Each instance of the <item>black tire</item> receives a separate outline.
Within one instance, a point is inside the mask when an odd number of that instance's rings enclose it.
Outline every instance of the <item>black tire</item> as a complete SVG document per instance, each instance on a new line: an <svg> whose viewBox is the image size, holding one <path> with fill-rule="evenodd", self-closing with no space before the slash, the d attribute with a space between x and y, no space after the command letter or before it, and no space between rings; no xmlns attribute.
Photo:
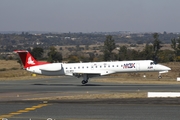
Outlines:
<svg viewBox="0 0 180 120"><path fill-rule="evenodd" d="M82 80L82 84L85 84L88 83L84 80Z"/></svg>

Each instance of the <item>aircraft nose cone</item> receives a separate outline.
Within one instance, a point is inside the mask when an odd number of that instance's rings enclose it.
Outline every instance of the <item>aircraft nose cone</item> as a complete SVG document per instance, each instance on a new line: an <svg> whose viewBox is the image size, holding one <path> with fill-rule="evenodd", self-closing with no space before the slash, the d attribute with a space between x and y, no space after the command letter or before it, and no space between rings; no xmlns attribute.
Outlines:
<svg viewBox="0 0 180 120"><path fill-rule="evenodd" d="M172 69L166 66L162 65L159 64L157 67L159 70L164 71L168 71Z"/></svg>
<svg viewBox="0 0 180 120"><path fill-rule="evenodd" d="M167 67L169 71L170 69L171 71L171 68Z"/></svg>
<svg viewBox="0 0 180 120"><path fill-rule="evenodd" d="M166 66L163 66L163 69L167 70L171 70L172 69Z"/></svg>

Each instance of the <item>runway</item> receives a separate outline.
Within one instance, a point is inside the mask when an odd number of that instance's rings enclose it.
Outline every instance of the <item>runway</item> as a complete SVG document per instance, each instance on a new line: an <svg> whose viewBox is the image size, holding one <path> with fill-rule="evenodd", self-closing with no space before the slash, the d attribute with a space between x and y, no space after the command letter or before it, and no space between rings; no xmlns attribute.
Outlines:
<svg viewBox="0 0 180 120"><path fill-rule="evenodd" d="M180 108L179 106L171 105L172 106L166 105L135 105L129 104L131 105L113 104L62 104L54 103L38 109L32 110L23 110L29 108L29 109L33 106L38 106L37 104L33 104L31 103L27 104L23 103L19 104L2 104L1 102L0 107L0 118L3 114L8 120L168 120L172 119L175 120L179 120L180 115L179 112ZM20 111L20 110L25 112L17 112Z"/></svg>
<svg viewBox="0 0 180 120"><path fill-rule="evenodd" d="M55 77L57 78L52 78L29 80L18 80L0 81L0 93L22 92L67 92L84 92L89 91L96 92L100 91L105 92L130 92L139 90L144 91L180 91L180 84L137 84L133 84L113 83L101 83L90 81L89 82L87 85L82 85L81 83L81 79L78 79L74 77Z"/></svg>
<svg viewBox="0 0 180 120"><path fill-rule="evenodd" d="M113 83L106 83L100 82L102 83L94 82L93 80L88 83L89 84L83 85L81 83L81 79L79 79L72 77L54 77L52 78L41 79L27 80L18 80L0 81L0 101L14 101L27 99L38 98L60 96L74 96L87 93L92 94L96 94L117 93L124 93L139 92L137 93L144 92L164 92L162 91L171 92L179 92L180 90L180 84L133 84Z"/></svg>
<svg viewBox="0 0 180 120"><path fill-rule="evenodd" d="M180 108L179 103L180 105L179 98L164 99L120 99L110 100L112 99L104 100L94 100L80 101L82 100L74 101L69 100L59 101L57 100L44 102L42 101L29 101L23 100L29 98L48 97L55 96L76 95L86 93L102 93L118 93L140 91L144 92L149 91L180 91L180 85L169 85L139 84L128 84L106 83L99 83L91 81L86 85L81 85L81 79L77 79L73 77L60 77L58 78L53 78L33 80L26 80L0 81L0 120L3 118L8 118L5 120L63 120L112 120L112 119L117 120L121 119L128 120L152 120L156 119L161 120L167 120L171 119L178 120L180 116L179 112Z"/></svg>

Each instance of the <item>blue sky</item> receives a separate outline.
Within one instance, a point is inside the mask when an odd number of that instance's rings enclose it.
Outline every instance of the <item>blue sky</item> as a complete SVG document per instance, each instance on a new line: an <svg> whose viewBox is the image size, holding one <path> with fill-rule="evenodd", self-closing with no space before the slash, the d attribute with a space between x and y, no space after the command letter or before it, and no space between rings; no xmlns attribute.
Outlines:
<svg viewBox="0 0 180 120"><path fill-rule="evenodd" d="M143 32L164 32L162 31L171 32L180 32L180 12L180 0L0 0L0 31L38 31L61 32L107 32L120 31Z"/></svg>

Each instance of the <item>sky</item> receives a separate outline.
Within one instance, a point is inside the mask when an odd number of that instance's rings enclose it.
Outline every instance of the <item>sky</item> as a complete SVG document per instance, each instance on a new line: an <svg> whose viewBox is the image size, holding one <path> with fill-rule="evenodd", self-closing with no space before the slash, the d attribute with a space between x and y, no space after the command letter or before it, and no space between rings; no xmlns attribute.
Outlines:
<svg viewBox="0 0 180 120"><path fill-rule="evenodd" d="M0 0L0 31L36 31L59 32L81 32L85 33L96 32L114 32L120 31L143 32L180 32L180 0Z"/></svg>

